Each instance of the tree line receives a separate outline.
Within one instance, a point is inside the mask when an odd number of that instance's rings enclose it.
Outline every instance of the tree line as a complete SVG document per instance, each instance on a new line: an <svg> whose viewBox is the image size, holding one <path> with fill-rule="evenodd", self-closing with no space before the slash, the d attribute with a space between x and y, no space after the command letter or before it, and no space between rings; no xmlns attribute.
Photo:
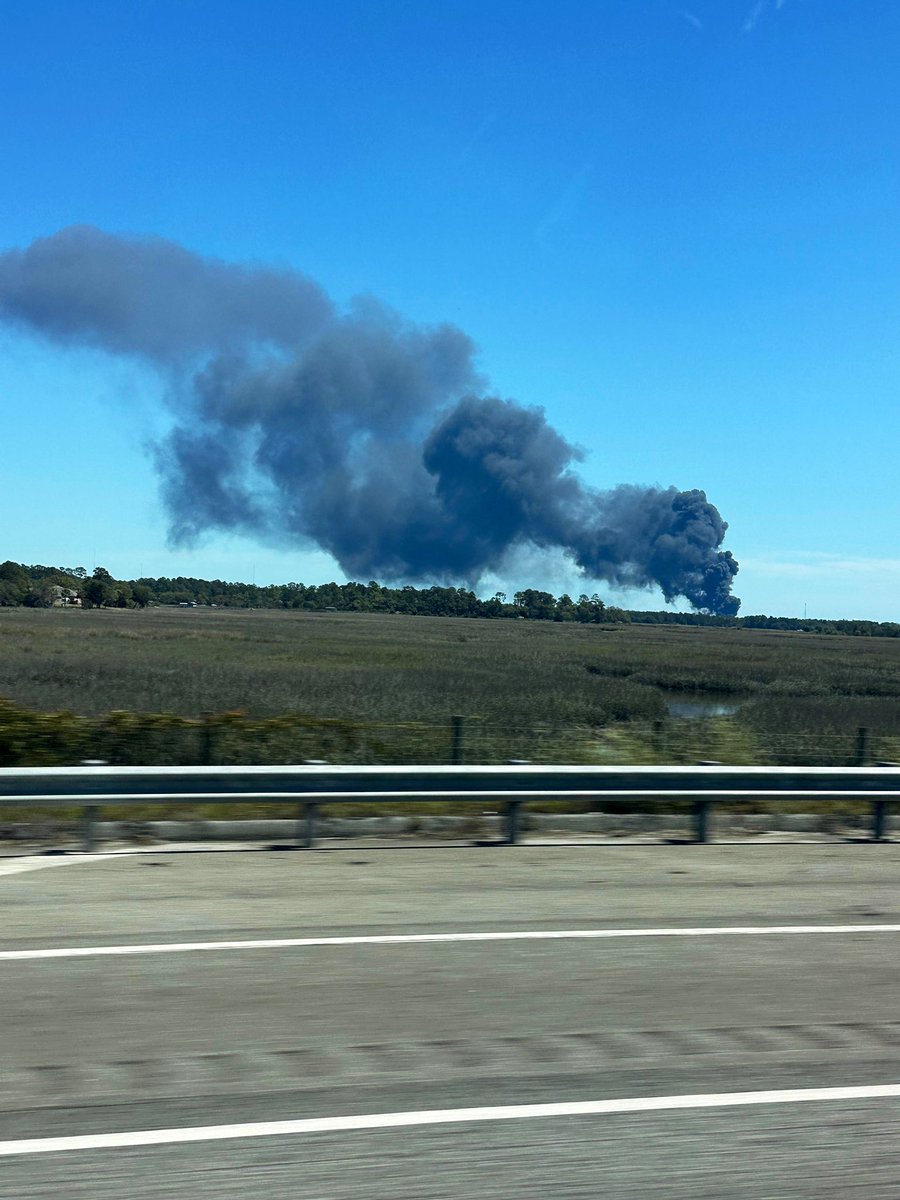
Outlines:
<svg viewBox="0 0 900 1200"><path fill-rule="evenodd" d="M729 617L693 612L627 610L606 604L597 594L572 597L529 588L514 593L511 599L501 590L485 600L466 587L387 587L375 581L314 584L292 583L264 586L182 576L117 580L102 566L89 574L85 568L30 566L9 561L0 564L0 607L43 607L72 605L84 608L145 608L152 605L351 612L379 612L420 615L543 620L562 622L672 624L726 628L768 629L863 636L900 637L900 623L859 620L824 620L756 615Z"/></svg>
<svg viewBox="0 0 900 1200"><path fill-rule="evenodd" d="M117 581L104 567L97 567L90 576L84 567L49 567L41 565L28 566L7 560L0 565L0 607L31 607L38 608L73 605L86 608L113 607L124 608L145 607L152 602L152 590L142 581Z"/></svg>
<svg viewBox="0 0 900 1200"><path fill-rule="evenodd" d="M131 581L115 580L104 567L97 567L90 576L83 567L63 568L28 566L7 561L0 565L0 606L44 607L74 605L85 608L113 607L194 606L233 608L299 609L308 611L383 612L422 615L546 619L588 622L621 622L630 619L624 610L606 605L599 596L557 596L530 588L516 593L510 601L502 591L485 600L463 587L386 587L375 581L309 585L298 583L265 586L189 577L146 577Z"/></svg>

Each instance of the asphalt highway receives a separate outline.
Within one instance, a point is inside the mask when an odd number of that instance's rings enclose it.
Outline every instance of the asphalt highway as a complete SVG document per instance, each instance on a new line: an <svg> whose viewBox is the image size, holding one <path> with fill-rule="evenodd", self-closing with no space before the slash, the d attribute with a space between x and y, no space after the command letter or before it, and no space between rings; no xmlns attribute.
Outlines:
<svg viewBox="0 0 900 1200"><path fill-rule="evenodd" d="M606 846L187 853L152 851L0 875L0 1197L408 1197L459 1200L478 1197L892 1197L900 1194L899 1098L876 1091L900 1083L900 845L812 845ZM559 1105L553 1114L521 1110L525 1105ZM148 1130L161 1144L138 1144Z"/></svg>

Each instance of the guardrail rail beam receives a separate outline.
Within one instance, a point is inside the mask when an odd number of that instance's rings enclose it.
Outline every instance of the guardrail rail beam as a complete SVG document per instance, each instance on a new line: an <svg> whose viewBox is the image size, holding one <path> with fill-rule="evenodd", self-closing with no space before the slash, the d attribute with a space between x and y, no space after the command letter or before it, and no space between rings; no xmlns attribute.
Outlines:
<svg viewBox="0 0 900 1200"><path fill-rule="evenodd" d="M646 800L653 806L664 800L690 801L695 841L709 841L714 804L850 799L871 804L871 840L884 842L888 837L888 805L900 803L900 764L853 767L735 767L712 763L689 766L586 766L515 763L504 765L346 766L314 762L292 766L248 767L237 766L127 767L91 764L74 767L0 767L0 808L20 806L81 807L81 835L86 850L96 849L100 808L109 805L151 804L171 808L183 803L227 805L252 801L293 806L297 815L296 842L305 848L314 848L320 805L390 800L399 804L481 800L504 812L504 844L514 845L520 840L523 806L531 800L560 799L602 801L604 806Z"/></svg>

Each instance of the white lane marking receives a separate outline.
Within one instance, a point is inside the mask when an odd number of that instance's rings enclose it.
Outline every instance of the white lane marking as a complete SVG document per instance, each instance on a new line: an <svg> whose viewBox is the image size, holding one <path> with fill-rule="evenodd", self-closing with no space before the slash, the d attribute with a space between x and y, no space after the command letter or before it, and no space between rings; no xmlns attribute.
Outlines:
<svg viewBox="0 0 900 1200"><path fill-rule="evenodd" d="M0 1156L51 1153L78 1150L92 1150L321 1133L400 1128L431 1125L580 1116L592 1116L731 1107L900 1098L900 1084L660 1096L654 1097L430 1110L161 1129L27 1139L0 1142Z"/></svg>
<svg viewBox="0 0 900 1200"><path fill-rule="evenodd" d="M117 851L112 852L70 853L55 855L39 855L19 857L0 862L0 877L10 876L47 868L75 865L83 865L100 861L105 861L122 853Z"/></svg>
<svg viewBox="0 0 900 1200"><path fill-rule="evenodd" d="M0 951L0 961L141 955L200 952L407 944L563 940L606 940L652 938L836 935L861 934L900 934L900 924L833 925L729 926L507 931L335 936L251 940L60 947Z"/></svg>
<svg viewBox="0 0 900 1200"><path fill-rule="evenodd" d="M214 842L191 842L163 843L144 846L127 845L105 851L81 852L66 851L61 853L26 855L0 860L0 878L51 867L58 867L74 865L88 865L116 858L129 858L141 855L163 855L171 853L204 852L217 852L239 850L257 850L260 843L232 841L226 843Z"/></svg>

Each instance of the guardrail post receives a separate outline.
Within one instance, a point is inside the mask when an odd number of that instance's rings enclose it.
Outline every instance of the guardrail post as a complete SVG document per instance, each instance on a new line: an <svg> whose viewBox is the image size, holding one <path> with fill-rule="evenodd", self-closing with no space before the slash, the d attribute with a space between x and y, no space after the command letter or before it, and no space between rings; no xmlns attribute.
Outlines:
<svg viewBox="0 0 900 1200"><path fill-rule="evenodd" d="M97 805L90 804L84 806L82 811L81 824L82 847L84 852L90 853L96 850L98 842L96 828L99 809Z"/></svg>
<svg viewBox="0 0 900 1200"><path fill-rule="evenodd" d="M709 839L711 801L707 798L697 796L694 800L692 813L694 830L694 840L698 843L707 843ZM699 760L698 766L723 766L721 762L717 760Z"/></svg>
<svg viewBox="0 0 900 1200"><path fill-rule="evenodd" d="M709 799L703 798L695 798L693 806L692 815L694 831L694 840L698 843L706 843L709 839L709 818L711 803Z"/></svg>
<svg viewBox="0 0 900 1200"><path fill-rule="evenodd" d="M313 801L303 801L300 806L297 829L297 845L306 849L313 849L315 845L315 829L318 812L318 804Z"/></svg>
<svg viewBox="0 0 900 1200"><path fill-rule="evenodd" d="M878 799L873 802L872 811L872 838L875 842L885 841L886 826L887 804L885 800Z"/></svg>
<svg viewBox="0 0 900 1200"><path fill-rule="evenodd" d="M506 802L505 817L505 842L509 845L514 845L518 842L519 836L519 829L520 823L519 819L522 802L520 799L513 799Z"/></svg>
<svg viewBox="0 0 900 1200"><path fill-rule="evenodd" d="M887 800L875 800L873 804L872 817L872 837L874 841L886 841L887 825ZM880 768L895 768L900 767L900 762L894 761L878 761L876 765Z"/></svg>

